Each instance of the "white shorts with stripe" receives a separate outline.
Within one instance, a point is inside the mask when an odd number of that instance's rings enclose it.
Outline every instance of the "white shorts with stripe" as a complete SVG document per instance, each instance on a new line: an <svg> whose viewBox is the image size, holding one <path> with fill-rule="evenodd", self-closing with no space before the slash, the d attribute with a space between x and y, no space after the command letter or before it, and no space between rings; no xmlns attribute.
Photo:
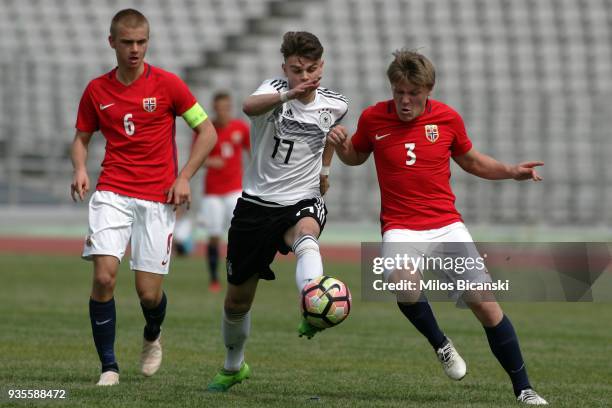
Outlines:
<svg viewBox="0 0 612 408"><path fill-rule="evenodd" d="M114 256L121 262L129 242L131 247L130 269L160 274L168 274L171 253L173 233L175 221L175 213L172 205L129 197L108 191L96 191L92 196L89 203L89 231L85 241L82 257L90 261L93 255L109 255Z"/></svg>
<svg viewBox="0 0 612 408"><path fill-rule="evenodd" d="M471 235L462 222L456 222L440 228L421 231L417 230L397 229L386 230L383 236L383 257L387 258L406 254L415 258L420 258L424 256L430 258L451 259L478 259L480 255ZM461 279L476 283L481 282L490 282L491 278L486 268L479 268L474 265L473 267L451 268L432 268L427 270L433 273L442 281L452 283L457 287L456 282ZM455 290L449 291L448 296L455 301L459 307L466 306L461 298L463 291ZM385 282L393 270L384 270ZM422 275L424 271L419 268Z"/></svg>

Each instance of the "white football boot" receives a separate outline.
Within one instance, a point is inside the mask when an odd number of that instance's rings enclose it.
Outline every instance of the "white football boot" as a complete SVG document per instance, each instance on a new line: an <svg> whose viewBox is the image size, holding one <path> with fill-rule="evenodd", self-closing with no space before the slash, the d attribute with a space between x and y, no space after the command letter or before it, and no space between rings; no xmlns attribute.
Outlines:
<svg viewBox="0 0 612 408"><path fill-rule="evenodd" d="M451 340L447 336L446 340L446 344L444 345L436 351L437 356L447 376L454 380L460 380L464 378L467 372L466 364L455 348Z"/></svg>
<svg viewBox="0 0 612 408"><path fill-rule="evenodd" d="M119 373L118 373L114 371L107 371L102 373L96 385L99 386L111 386L119 384Z"/></svg>
<svg viewBox="0 0 612 408"><path fill-rule="evenodd" d="M143 375L148 377L154 375L158 370L161 364L162 360L161 333L155 341L148 341L143 338L143 345L141 355L140 363L141 367L141 371Z"/></svg>
<svg viewBox="0 0 612 408"><path fill-rule="evenodd" d="M529 405L548 405L548 402L540 396L532 389L528 388L521 391L520 395L517 397L517 401Z"/></svg>

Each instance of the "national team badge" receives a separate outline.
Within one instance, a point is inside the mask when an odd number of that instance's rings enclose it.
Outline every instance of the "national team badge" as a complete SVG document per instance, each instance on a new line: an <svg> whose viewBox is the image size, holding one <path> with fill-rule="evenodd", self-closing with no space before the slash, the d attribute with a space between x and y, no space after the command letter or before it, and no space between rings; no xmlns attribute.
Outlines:
<svg viewBox="0 0 612 408"><path fill-rule="evenodd" d="M157 105L156 104L156 98L154 97L150 97L148 98L143 98L143 106L144 110L148 112L152 112L156 110Z"/></svg>
<svg viewBox="0 0 612 408"><path fill-rule="evenodd" d="M435 143L439 137L439 133L437 125L433 124L435 125L425 125L425 133L426 137L431 143Z"/></svg>
<svg viewBox="0 0 612 408"><path fill-rule="evenodd" d="M328 128L329 130L332 125L332 116L330 112L326 109L322 109L319 113L320 113L319 119L319 123L321 128L327 130Z"/></svg>
<svg viewBox="0 0 612 408"><path fill-rule="evenodd" d="M237 144L241 143L242 139L242 134L240 131L236 130L237 131L232 132L231 136L230 136L232 143Z"/></svg>

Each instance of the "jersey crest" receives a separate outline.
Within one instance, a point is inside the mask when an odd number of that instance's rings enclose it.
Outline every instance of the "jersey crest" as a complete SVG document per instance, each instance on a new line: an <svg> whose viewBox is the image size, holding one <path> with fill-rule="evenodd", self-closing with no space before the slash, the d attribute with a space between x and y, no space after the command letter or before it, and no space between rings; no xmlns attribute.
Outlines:
<svg viewBox="0 0 612 408"><path fill-rule="evenodd" d="M157 106L156 103L156 98L154 97L150 97L148 98L143 98L143 107L145 111L149 112L153 112L155 111Z"/></svg>
<svg viewBox="0 0 612 408"><path fill-rule="evenodd" d="M435 143L438 139L439 137L439 133L437 125L433 124L429 124L431 125L425 125L425 133L426 137L431 143Z"/></svg>
<svg viewBox="0 0 612 408"><path fill-rule="evenodd" d="M327 130L332 126L333 119L329 109L325 108L319 111L319 125L320 125L322 129Z"/></svg>
<svg viewBox="0 0 612 408"><path fill-rule="evenodd" d="M242 141L243 136L241 131L237 130L233 132L232 131L230 138L232 143L236 144L240 144Z"/></svg>

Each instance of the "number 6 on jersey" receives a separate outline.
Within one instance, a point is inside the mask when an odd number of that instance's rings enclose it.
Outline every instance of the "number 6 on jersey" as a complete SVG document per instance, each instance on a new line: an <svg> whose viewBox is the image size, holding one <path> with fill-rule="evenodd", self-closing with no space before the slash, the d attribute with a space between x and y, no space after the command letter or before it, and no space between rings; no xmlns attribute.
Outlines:
<svg viewBox="0 0 612 408"><path fill-rule="evenodd" d="M127 136L131 136L134 134L135 130L135 126L134 122L130 120L133 116L131 113L127 113L124 117L123 119L123 123L125 131Z"/></svg>

